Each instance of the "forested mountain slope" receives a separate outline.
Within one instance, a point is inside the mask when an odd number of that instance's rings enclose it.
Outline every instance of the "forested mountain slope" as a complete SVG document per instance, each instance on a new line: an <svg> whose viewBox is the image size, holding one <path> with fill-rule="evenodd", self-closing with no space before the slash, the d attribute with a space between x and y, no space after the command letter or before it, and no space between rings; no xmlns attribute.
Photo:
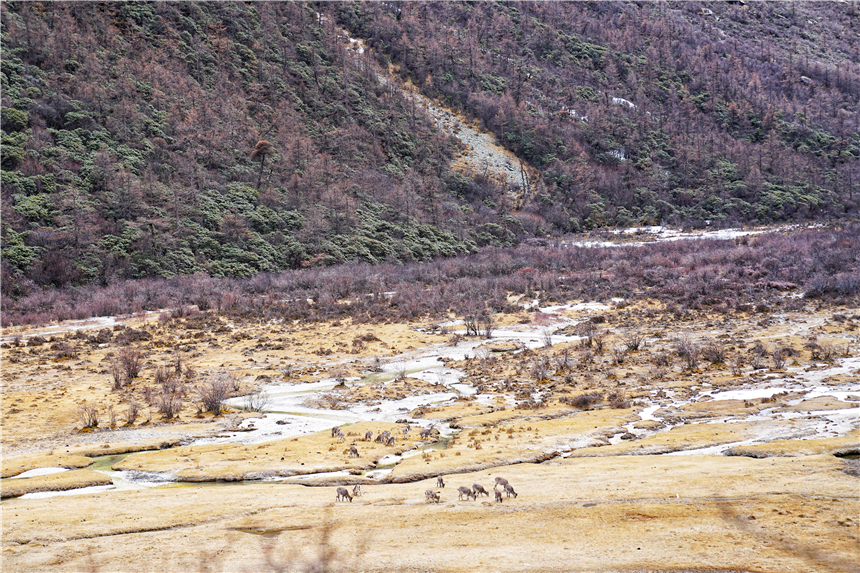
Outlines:
<svg viewBox="0 0 860 573"><path fill-rule="evenodd" d="M858 122L860 15L857 3L599 3L441 2L437 3L155 2L151 3L3 2L2 7L2 182L3 293L13 296L35 285L62 285L203 272L218 276L248 277L258 272L345 261L411 261L470 252L481 246L512 244L526 237L606 226L664 222L812 220L856 214L860 183ZM510 202L507 188L480 172L464 173L451 169L459 142L438 129L430 116L398 87L407 83L490 132L536 174L522 201ZM343 35L344 28L371 48L360 55Z"/></svg>

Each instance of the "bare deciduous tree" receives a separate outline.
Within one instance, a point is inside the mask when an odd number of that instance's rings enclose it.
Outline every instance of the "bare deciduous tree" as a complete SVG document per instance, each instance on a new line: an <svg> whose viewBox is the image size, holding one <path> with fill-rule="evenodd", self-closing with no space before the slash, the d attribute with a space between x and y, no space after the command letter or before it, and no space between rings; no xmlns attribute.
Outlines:
<svg viewBox="0 0 860 573"><path fill-rule="evenodd" d="M266 157L273 152L273 146L268 140L259 140L255 146L254 150L251 155L251 159L258 157L260 158L260 168L256 188L259 191L263 171Z"/></svg>

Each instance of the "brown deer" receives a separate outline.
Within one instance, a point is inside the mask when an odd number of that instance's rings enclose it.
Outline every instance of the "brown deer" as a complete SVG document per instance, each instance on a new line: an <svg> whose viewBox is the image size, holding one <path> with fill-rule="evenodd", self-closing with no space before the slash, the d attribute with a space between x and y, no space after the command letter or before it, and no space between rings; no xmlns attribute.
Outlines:
<svg viewBox="0 0 860 573"><path fill-rule="evenodd" d="M438 476L437 479L437 487L442 488L446 487L442 476Z"/></svg>
<svg viewBox="0 0 860 573"><path fill-rule="evenodd" d="M373 436L373 432L372 430L368 430L365 434L365 441L370 442L372 441Z"/></svg>
<svg viewBox="0 0 860 573"><path fill-rule="evenodd" d="M331 428L331 437L334 438L335 438L340 431L341 431L339 426L333 426L335 427Z"/></svg>
<svg viewBox="0 0 860 573"><path fill-rule="evenodd" d="M476 483L472 485L472 489L475 495L482 494L488 497L489 497L489 493L480 485Z"/></svg>
<svg viewBox="0 0 860 573"><path fill-rule="evenodd" d="M503 499L502 492L497 489L494 490L495 496L495 501L501 503L502 503Z"/></svg>
<svg viewBox="0 0 860 573"><path fill-rule="evenodd" d="M435 430L434 426L436 425L432 425L428 428L423 428L419 433L419 439L422 439L431 438Z"/></svg>
<svg viewBox="0 0 860 573"><path fill-rule="evenodd" d="M504 486L508 485L508 481L504 478L500 477L496 477L494 481L495 481L495 486L500 486L504 487Z"/></svg>
<svg viewBox="0 0 860 573"><path fill-rule="evenodd" d="M465 495L467 499L470 497L474 500L476 499L476 495L469 487L465 486L459 486L458 489L458 499L462 500Z"/></svg>
<svg viewBox="0 0 860 573"><path fill-rule="evenodd" d="M509 484L505 484L504 489L509 499L512 494L515 498L519 495L514 491L514 488Z"/></svg>
<svg viewBox="0 0 860 573"><path fill-rule="evenodd" d="M378 443L386 444L391 436L391 435L390 431L385 431L381 433L378 433L377 437L374 441Z"/></svg>
<svg viewBox="0 0 860 573"><path fill-rule="evenodd" d="M432 503L430 502L439 503L440 501L440 497L438 493L431 490L425 490L425 503Z"/></svg>
<svg viewBox="0 0 860 573"><path fill-rule="evenodd" d="M336 491L337 493L336 497L336 501L345 501L348 499L351 503L353 498L349 493L347 489L343 487L338 487Z"/></svg>
<svg viewBox="0 0 860 573"><path fill-rule="evenodd" d="M356 484L353 489L352 495L355 497L363 495L362 494L361 490L361 486L360 484Z"/></svg>
<svg viewBox="0 0 860 573"><path fill-rule="evenodd" d="M360 457L359 454L358 450L355 444L351 444L349 448L349 453L350 457L354 457L356 458Z"/></svg>

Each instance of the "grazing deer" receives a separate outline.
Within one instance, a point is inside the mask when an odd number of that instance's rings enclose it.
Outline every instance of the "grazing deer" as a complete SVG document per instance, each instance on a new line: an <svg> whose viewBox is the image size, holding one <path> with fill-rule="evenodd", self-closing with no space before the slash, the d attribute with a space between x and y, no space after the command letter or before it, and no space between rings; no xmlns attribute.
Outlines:
<svg viewBox="0 0 860 573"><path fill-rule="evenodd" d="M403 436L403 439L407 439L410 431L410 426L406 425L401 431Z"/></svg>
<svg viewBox="0 0 860 573"><path fill-rule="evenodd" d="M354 457L357 458L359 457L359 453L357 448L355 444L351 444L349 449L349 453L350 457Z"/></svg>
<svg viewBox="0 0 860 573"><path fill-rule="evenodd" d="M338 428L338 433L337 431L336 438L338 443L343 443L345 440L345 435L343 431Z"/></svg>
<svg viewBox="0 0 860 573"><path fill-rule="evenodd" d="M369 442L372 441L373 436L373 432L372 430L368 430L365 434L365 441Z"/></svg>
<svg viewBox="0 0 860 573"><path fill-rule="evenodd" d="M337 493L336 497L336 501L345 501L348 499L351 503L353 498L349 493L347 489L343 487L338 487L336 491Z"/></svg>
<svg viewBox="0 0 860 573"><path fill-rule="evenodd" d="M442 476L438 476L437 479L437 487L442 488L446 487Z"/></svg>
<svg viewBox="0 0 860 573"><path fill-rule="evenodd" d="M502 492L497 489L494 489L495 497L495 501L501 503L502 503L503 499Z"/></svg>
<svg viewBox="0 0 860 573"><path fill-rule="evenodd" d="M386 445L391 446L395 446L396 444L396 440L395 436L389 436L385 442Z"/></svg>
<svg viewBox="0 0 860 573"><path fill-rule="evenodd" d="M376 437L375 442L379 443L386 444L391 436L391 435L390 431L385 430L387 431L385 431L381 433L378 433L377 439Z"/></svg>
<svg viewBox="0 0 860 573"><path fill-rule="evenodd" d="M335 427L331 428L331 437L333 438L337 437L338 433L341 431L339 426L333 426Z"/></svg>
<svg viewBox="0 0 860 573"><path fill-rule="evenodd" d="M469 487L465 486L459 486L458 489L458 499L462 500L464 495L467 498L471 497L473 501L476 499L476 495Z"/></svg>
<svg viewBox="0 0 860 573"><path fill-rule="evenodd" d="M504 478L500 477L496 477L494 481L496 486L500 486L504 487L508 485L508 481Z"/></svg>
<svg viewBox="0 0 860 573"><path fill-rule="evenodd" d="M433 434L435 427L434 429L435 424L427 428L422 429L419 433L419 438L422 439L431 438Z"/></svg>
<svg viewBox="0 0 860 573"><path fill-rule="evenodd" d="M362 494L361 490L361 486L360 484L356 484L353 489L352 495L355 497L363 495Z"/></svg>
<svg viewBox="0 0 860 573"><path fill-rule="evenodd" d="M431 503L429 502L440 503L440 497L438 493L431 490L425 490L425 503Z"/></svg>
<svg viewBox="0 0 860 573"><path fill-rule="evenodd" d="M509 484L505 484L504 489L509 499L512 494L515 498L519 495L514 491L514 488Z"/></svg>
<svg viewBox="0 0 860 573"><path fill-rule="evenodd" d="M489 497L489 493L480 485L476 483L472 485L472 489L475 495L482 494L488 497Z"/></svg>

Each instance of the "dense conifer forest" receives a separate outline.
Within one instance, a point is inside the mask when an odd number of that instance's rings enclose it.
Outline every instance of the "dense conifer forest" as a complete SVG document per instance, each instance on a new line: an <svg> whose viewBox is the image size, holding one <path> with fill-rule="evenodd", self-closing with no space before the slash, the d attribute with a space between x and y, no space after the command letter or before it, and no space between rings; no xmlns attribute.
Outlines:
<svg viewBox="0 0 860 573"><path fill-rule="evenodd" d="M260 273L352 262L397 264L472 253L484 247L510 247L530 238L610 227L648 224L721 225L856 218L860 187L860 8L856 2L207 2L9 2L2 2L2 277L4 304L39 288L110 284L118 280L198 274L245 279ZM460 142L442 131L401 87L411 86L490 133L536 175L518 195L486 174L452 169ZM360 54L343 32L369 47Z"/></svg>

